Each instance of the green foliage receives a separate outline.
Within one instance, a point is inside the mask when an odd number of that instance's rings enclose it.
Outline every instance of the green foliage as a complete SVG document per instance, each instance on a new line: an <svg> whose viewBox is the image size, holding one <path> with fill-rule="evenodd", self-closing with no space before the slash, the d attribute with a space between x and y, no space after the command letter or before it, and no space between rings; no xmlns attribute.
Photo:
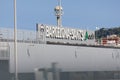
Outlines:
<svg viewBox="0 0 120 80"><path fill-rule="evenodd" d="M101 38L106 37L109 35L113 35L114 34L118 36L120 36L120 27L115 27L117 28L102 28L98 30L95 31L95 38L97 39Z"/></svg>

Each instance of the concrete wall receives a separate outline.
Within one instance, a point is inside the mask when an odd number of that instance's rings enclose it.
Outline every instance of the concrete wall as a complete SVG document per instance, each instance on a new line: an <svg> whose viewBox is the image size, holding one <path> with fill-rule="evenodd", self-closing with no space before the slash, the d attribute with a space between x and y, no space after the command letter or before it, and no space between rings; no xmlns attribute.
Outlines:
<svg viewBox="0 0 120 80"><path fill-rule="evenodd" d="M56 62L58 63L58 68L61 68L62 70L60 80L81 80L79 79L86 80L116 80L120 79L120 57L120 51L119 49L107 48L103 48L87 47L75 46L57 45L36 44L29 43L18 43L18 64L19 80L35 80L35 76L34 71L36 68L49 68L51 67L51 63ZM14 78L14 53L13 42L9 43L10 47L10 60L0 60L0 80L13 80Z"/></svg>
<svg viewBox="0 0 120 80"><path fill-rule="evenodd" d="M43 67L49 68L51 65L51 63L56 62L58 63L60 68L64 71L66 72L67 71L116 71L120 70L120 51L119 49L107 48L102 48L88 47L74 46L56 45L37 44L28 43L18 43L18 70L20 73L33 72L34 72L34 69L39 68L45 68ZM13 43L9 43L10 45L10 71L11 73L14 72L14 58Z"/></svg>

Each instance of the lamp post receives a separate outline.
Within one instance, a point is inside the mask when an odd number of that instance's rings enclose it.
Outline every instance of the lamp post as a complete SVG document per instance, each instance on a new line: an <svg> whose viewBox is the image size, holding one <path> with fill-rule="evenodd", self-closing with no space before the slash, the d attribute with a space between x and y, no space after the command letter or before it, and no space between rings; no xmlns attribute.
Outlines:
<svg viewBox="0 0 120 80"><path fill-rule="evenodd" d="M62 26L62 20L61 16L63 15L63 9L61 5L61 0L59 0L58 6L55 7L54 12L55 10L55 15L57 18L57 26L60 27Z"/></svg>
<svg viewBox="0 0 120 80"><path fill-rule="evenodd" d="M15 68L15 80L18 80L18 73L17 60L17 23L16 10L16 0L14 0L14 62L15 66L14 64Z"/></svg>

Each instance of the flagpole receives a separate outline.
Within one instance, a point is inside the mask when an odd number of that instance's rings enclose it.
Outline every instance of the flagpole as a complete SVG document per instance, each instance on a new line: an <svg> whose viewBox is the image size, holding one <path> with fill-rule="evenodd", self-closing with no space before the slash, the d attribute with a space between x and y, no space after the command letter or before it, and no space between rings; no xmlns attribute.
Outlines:
<svg viewBox="0 0 120 80"><path fill-rule="evenodd" d="M14 61L15 66L14 64L15 68L15 80L18 80L18 68L17 64L18 66L17 61L17 22L16 9L16 0L14 0L14 59L15 63Z"/></svg>

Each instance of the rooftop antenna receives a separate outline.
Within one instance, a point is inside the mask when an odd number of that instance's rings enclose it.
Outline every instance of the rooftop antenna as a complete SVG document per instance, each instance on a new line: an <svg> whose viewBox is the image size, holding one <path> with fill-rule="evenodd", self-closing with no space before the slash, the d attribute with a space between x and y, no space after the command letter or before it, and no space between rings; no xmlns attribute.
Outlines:
<svg viewBox="0 0 120 80"><path fill-rule="evenodd" d="M55 7L54 12L55 10L55 15L57 18L57 27L62 27L62 20L61 16L63 15L63 9L61 5L61 0L59 0L58 3L59 4Z"/></svg>

